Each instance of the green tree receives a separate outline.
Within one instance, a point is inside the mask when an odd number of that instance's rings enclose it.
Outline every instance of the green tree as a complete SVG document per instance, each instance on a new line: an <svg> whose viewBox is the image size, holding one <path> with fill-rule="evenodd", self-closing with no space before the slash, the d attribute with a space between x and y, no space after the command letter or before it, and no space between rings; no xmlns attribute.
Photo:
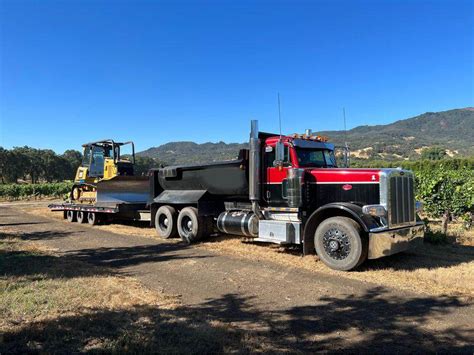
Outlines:
<svg viewBox="0 0 474 355"><path fill-rule="evenodd" d="M445 149L444 149L440 147L433 147L429 148L423 149L421 156L422 159L433 160L440 160L446 157L447 154Z"/></svg>

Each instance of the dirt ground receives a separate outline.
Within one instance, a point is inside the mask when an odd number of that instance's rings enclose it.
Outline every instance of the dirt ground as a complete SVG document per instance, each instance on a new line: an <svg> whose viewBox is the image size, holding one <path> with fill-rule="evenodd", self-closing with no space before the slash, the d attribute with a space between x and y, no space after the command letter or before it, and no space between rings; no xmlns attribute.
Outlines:
<svg viewBox="0 0 474 355"><path fill-rule="evenodd" d="M370 260L360 269L353 272L342 272L331 270L313 256L302 257L302 252L300 248L254 243L244 240L239 236L216 235L194 247L201 248L252 260L267 260L284 266L300 268L308 271L347 278L393 288L431 295L452 295L470 298L474 297L474 246L469 244L474 243L474 231L464 232L459 226L453 225L450 232L464 242L435 245L426 242L422 248L376 260ZM157 240L156 232L145 223L113 224L92 227L96 229L126 235L138 235ZM57 219L65 223L61 213L52 213L44 204L32 205L27 204L18 206L22 211L40 216ZM172 240L171 243L179 243L179 240Z"/></svg>
<svg viewBox="0 0 474 355"><path fill-rule="evenodd" d="M73 325L81 323L80 329L94 329L96 333L84 332L89 344L98 344L97 349L107 350L99 344L112 344L114 350L149 351L163 349L178 352L274 352L342 351L359 352L448 352L473 353L474 313L473 297L474 252L472 246L456 244L444 245L426 245L419 250L369 262L360 271L345 273L330 270L312 257L302 257L299 248L286 248L243 242L240 238L215 236L197 245L185 246L177 240L158 240L153 229L138 225L107 225L95 227L68 223L60 215L49 212L43 203L33 204L0 205L0 232L10 236L18 235L21 241L37 245L61 259L89 264L95 279L106 270L106 279L117 281L130 289L134 279L148 291L138 291L137 296L142 301L129 302L119 309L101 303L93 309L65 319L55 314L46 320L34 317L25 324L20 322L8 331L6 339L28 339L41 347L41 329L63 334L65 327L76 336L74 344L67 350L80 351L87 349ZM110 320L121 320L122 327L110 323L110 331L104 335L109 341L101 343L101 323L108 325ZM25 277L25 275L9 275L18 267L4 271L0 264L1 274L7 277ZM157 293L155 302L140 296L141 292ZM183 348L173 347L173 341L182 342L183 333L187 340ZM62 277L77 283L78 276L67 276ZM168 325L174 318L177 326L170 331Z"/></svg>

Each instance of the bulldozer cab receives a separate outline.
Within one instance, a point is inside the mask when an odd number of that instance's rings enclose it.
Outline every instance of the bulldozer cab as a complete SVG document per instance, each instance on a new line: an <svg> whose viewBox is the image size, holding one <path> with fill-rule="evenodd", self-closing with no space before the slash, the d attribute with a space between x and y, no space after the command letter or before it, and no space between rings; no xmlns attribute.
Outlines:
<svg viewBox="0 0 474 355"><path fill-rule="evenodd" d="M135 161L134 142L129 142L119 143L110 139L84 144L83 147L83 156L82 167L87 168L87 174L89 178L104 179L110 179L116 176L133 176L134 173L133 168ZM131 154L121 155L121 148L127 144L131 150Z"/></svg>

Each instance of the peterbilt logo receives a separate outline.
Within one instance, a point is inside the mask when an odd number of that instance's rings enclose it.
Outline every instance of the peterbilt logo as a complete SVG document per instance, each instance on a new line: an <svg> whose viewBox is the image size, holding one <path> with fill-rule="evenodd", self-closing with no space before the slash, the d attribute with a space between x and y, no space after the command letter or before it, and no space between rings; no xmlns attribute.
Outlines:
<svg viewBox="0 0 474 355"><path fill-rule="evenodd" d="M352 185L348 184L346 184L342 186L342 189L346 191L348 191L352 189Z"/></svg>

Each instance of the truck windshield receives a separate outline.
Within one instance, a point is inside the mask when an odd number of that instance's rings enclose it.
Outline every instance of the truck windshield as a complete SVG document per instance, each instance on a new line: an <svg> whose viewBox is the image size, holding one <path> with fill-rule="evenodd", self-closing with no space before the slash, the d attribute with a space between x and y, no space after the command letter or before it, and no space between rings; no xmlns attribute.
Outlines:
<svg viewBox="0 0 474 355"><path fill-rule="evenodd" d="M295 147L298 159L299 166L302 167L337 167L334 152L330 150L325 149L321 149L307 148Z"/></svg>

